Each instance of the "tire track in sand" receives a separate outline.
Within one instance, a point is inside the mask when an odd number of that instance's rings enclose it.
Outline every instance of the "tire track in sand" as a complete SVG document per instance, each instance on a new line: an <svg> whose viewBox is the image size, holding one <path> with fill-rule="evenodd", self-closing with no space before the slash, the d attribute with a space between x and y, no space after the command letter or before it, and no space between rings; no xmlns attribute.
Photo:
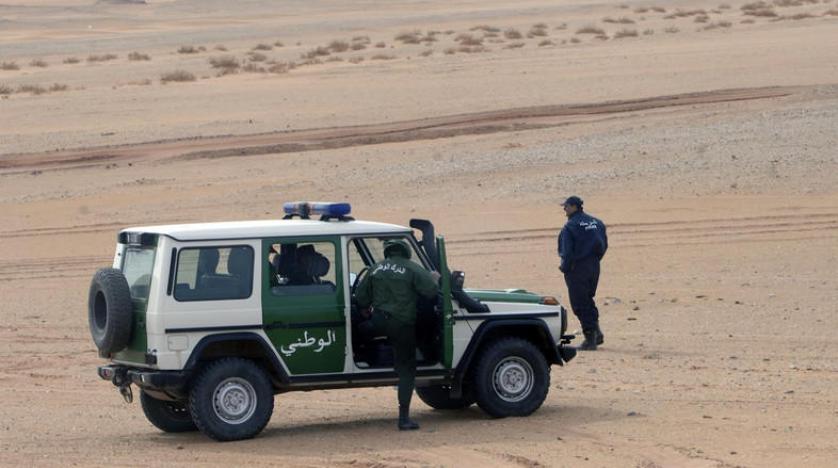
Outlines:
<svg viewBox="0 0 838 468"><path fill-rule="evenodd" d="M120 160L196 160L333 149L355 146L445 138L460 136L548 128L588 122L645 111L686 106L698 106L730 102L778 98L802 92L800 87L763 87L759 88L729 89L662 96L640 99L569 105L546 105L453 115L386 123L279 132L250 135L205 137L152 142L120 146L75 149L41 153L0 155L0 173L12 174L33 169L65 169L92 166Z"/></svg>

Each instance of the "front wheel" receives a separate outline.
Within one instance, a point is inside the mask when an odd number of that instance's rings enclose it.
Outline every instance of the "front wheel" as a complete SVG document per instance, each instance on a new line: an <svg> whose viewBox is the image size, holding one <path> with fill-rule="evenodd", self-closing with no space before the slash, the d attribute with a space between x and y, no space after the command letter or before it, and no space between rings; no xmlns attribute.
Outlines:
<svg viewBox="0 0 838 468"><path fill-rule="evenodd" d="M184 402L170 401L162 400L154 398L144 391L141 391L140 398L141 405L144 413L149 422L162 431L171 433L195 431L197 428L191 417L189 410Z"/></svg>
<svg viewBox="0 0 838 468"><path fill-rule="evenodd" d="M450 386L439 385L423 387L417 387L416 392L418 396L424 403L433 408L439 410L450 410L463 409L468 407L474 403L474 399L464 394L459 398L452 398L450 395Z"/></svg>
<svg viewBox="0 0 838 468"><path fill-rule="evenodd" d="M472 379L477 402L481 409L492 417L527 416L539 408L545 399L549 389L550 379L550 369L544 356L537 347L530 342L520 338L505 338L488 345L483 351L477 362Z"/></svg>
<svg viewBox="0 0 838 468"><path fill-rule="evenodd" d="M190 392L189 407L193 419L201 432L214 439L221 441L241 440L251 438L261 432L271 418L274 404L272 386L266 373L252 361L239 358L224 358L211 363L199 373Z"/></svg>

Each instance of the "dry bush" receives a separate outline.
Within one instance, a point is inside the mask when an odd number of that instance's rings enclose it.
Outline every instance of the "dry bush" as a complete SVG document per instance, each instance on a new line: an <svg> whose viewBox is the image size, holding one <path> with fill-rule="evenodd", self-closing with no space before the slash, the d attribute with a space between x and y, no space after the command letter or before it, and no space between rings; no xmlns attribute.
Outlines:
<svg viewBox="0 0 838 468"><path fill-rule="evenodd" d="M537 29L547 29L548 27L549 26L545 23L541 22L533 25L532 28Z"/></svg>
<svg viewBox="0 0 838 468"><path fill-rule="evenodd" d="M548 32L545 29L541 28L532 28L528 33L528 37L541 37L548 36Z"/></svg>
<svg viewBox="0 0 838 468"><path fill-rule="evenodd" d="M426 35L425 37L420 40L426 44L430 44L439 40L434 36L436 35ZM493 37L497 34L491 33L487 33L486 36L489 37Z"/></svg>
<svg viewBox="0 0 838 468"><path fill-rule="evenodd" d="M319 46L311 50L306 53L301 55L301 58L306 59L313 59L317 57L326 56L330 55L331 51L327 48Z"/></svg>
<svg viewBox="0 0 838 468"><path fill-rule="evenodd" d="M722 28L730 28L733 24L728 21L718 21L720 22L711 23L702 28L704 30L712 30Z"/></svg>
<svg viewBox="0 0 838 468"><path fill-rule="evenodd" d="M381 54L377 54L370 57L370 60L391 60L396 59L396 55Z"/></svg>
<svg viewBox="0 0 838 468"><path fill-rule="evenodd" d="M356 36L352 38L352 42L355 43L371 44L371 40L369 36Z"/></svg>
<svg viewBox="0 0 838 468"><path fill-rule="evenodd" d="M129 53L127 57L128 57L129 61L148 61L151 59L149 55L137 52L132 52L130 53Z"/></svg>
<svg viewBox="0 0 838 468"><path fill-rule="evenodd" d="M552 41L552 40L546 39L548 40L542 40L538 45L539 47L552 46L556 44Z"/></svg>
<svg viewBox="0 0 838 468"><path fill-rule="evenodd" d="M433 54L433 50L429 49L428 50L422 51L419 55L423 57L427 57Z"/></svg>
<svg viewBox="0 0 838 468"><path fill-rule="evenodd" d="M733 8L728 4L720 4L718 7L719 10L725 10Z"/></svg>
<svg viewBox="0 0 838 468"><path fill-rule="evenodd" d="M461 46L479 46L483 44L483 39L481 38L475 37L470 34L459 34L455 39L455 41L459 42Z"/></svg>
<svg viewBox="0 0 838 468"><path fill-rule="evenodd" d="M838 16L838 9L831 9L829 10L827 10L824 14L823 12L823 16Z"/></svg>
<svg viewBox="0 0 838 468"><path fill-rule="evenodd" d="M75 64L80 62L80 59L76 57L67 57L69 58L65 58L62 62L65 64Z"/></svg>
<svg viewBox="0 0 838 468"><path fill-rule="evenodd" d="M87 61L91 63L98 62L102 62L106 61L115 60L118 56L114 54L103 54L101 55L91 55L87 57Z"/></svg>
<svg viewBox="0 0 838 468"><path fill-rule="evenodd" d="M254 63L248 63L243 66L241 70L244 72L249 73L266 73L267 71L265 68Z"/></svg>
<svg viewBox="0 0 838 468"><path fill-rule="evenodd" d="M39 59L34 59L28 64L31 66L35 67L44 68L48 67L48 65L46 61Z"/></svg>
<svg viewBox="0 0 838 468"><path fill-rule="evenodd" d="M649 8L643 7L638 7L633 10L635 14L636 13L640 14L647 13L649 10Z"/></svg>
<svg viewBox="0 0 838 468"><path fill-rule="evenodd" d="M767 8L771 8L771 5L764 1L758 1L745 4L739 8L741 11L758 10Z"/></svg>
<svg viewBox="0 0 838 468"><path fill-rule="evenodd" d="M638 32L635 30L624 29L620 31L619 31L614 34L614 38L617 39L632 37L638 37Z"/></svg>
<svg viewBox="0 0 838 468"><path fill-rule="evenodd" d="M199 48L196 47L191 45L186 45L182 46L177 49L177 53L184 54L195 54L199 52Z"/></svg>
<svg viewBox="0 0 838 468"><path fill-rule="evenodd" d="M414 31L412 32L404 32L399 34L395 36L394 40L399 41L405 44L419 44L422 38L422 35L420 31Z"/></svg>
<svg viewBox="0 0 838 468"><path fill-rule="evenodd" d="M252 51L248 53L248 59L252 62L263 62L267 60L267 55Z"/></svg>
<svg viewBox="0 0 838 468"><path fill-rule="evenodd" d="M176 82L187 82L194 81L197 79L193 73L183 70L176 70L169 72L163 73L160 78L161 83Z"/></svg>
<svg viewBox="0 0 838 468"><path fill-rule="evenodd" d="M487 25L480 25L472 27L468 30L473 31L482 31L486 33L497 33L501 32L501 29L493 26Z"/></svg>
<svg viewBox="0 0 838 468"><path fill-rule="evenodd" d="M779 16L771 21L795 20L799 20L812 18L816 17L814 15L807 13L797 13L799 14Z"/></svg>
<svg viewBox="0 0 838 468"><path fill-rule="evenodd" d="M30 93L34 95L39 95L48 92L48 90L39 85L30 85L26 84L24 85L20 85L17 89L17 93Z"/></svg>
<svg viewBox="0 0 838 468"><path fill-rule="evenodd" d="M778 16L776 12L771 8L767 8L765 9L757 9L744 11L743 14L748 16L763 17L768 17L773 18Z"/></svg>
<svg viewBox="0 0 838 468"><path fill-rule="evenodd" d="M382 41L375 44L374 47L379 48L384 48L386 47L386 43Z"/></svg>
<svg viewBox="0 0 838 468"><path fill-rule="evenodd" d="M358 64L364 61L364 57L360 56L356 56L354 57L350 57L348 61L353 64Z"/></svg>
<svg viewBox="0 0 838 468"><path fill-rule="evenodd" d="M326 63L343 62L345 60L341 57L337 56L332 56L325 60L325 64Z"/></svg>
<svg viewBox="0 0 838 468"><path fill-rule="evenodd" d="M69 89L69 86L65 84L54 83L54 84L50 86L48 90L51 92L55 92L66 91Z"/></svg>
<svg viewBox="0 0 838 468"><path fill-rule="evenodd" d="M709 16L703 15L699 15L694 18L694 22L699 23L705 23L709 21Z"/></svg>
<svg viewBox="0 0 838 468"><path fill-rule="evenodd" d="M317 65L324 64L322 60L318 58L309 58L297 63L296 65L299 66L306 66Z"/></svg>
<svg viewBox="0 0 838 468"><path fill-rule="evenodd" d="M623 17L616 19L609 17L603 18L603 22L607 23L620 24L635 24L635 21L627 17Z"/></svg>
<svg viewBox="0 0 838 468"><path fill-rule="evenodd" d="M151 85L152 81L149 79L144 79L140 80L129 81L126 85L144 86Z"/></svg>
<svg viewBox="0 0 838 468"><path fill-rule="evenodd" d="M668 34L674 34L679 32L680 31L679 28L675 27L668 27L664 29L664 32Z"/></svg>
<svg viewBox="0 0 838 468"><path fill-rule="evenodd" d="M652 29L647 29L643 31L643 35L654 35L654 30Z"/></svg>
<svg viewBox="0 0 838 468"><path fill-rule="evenodd" d="M218 51L222 51L224 52L228 51L227 47L223 45L216 45L214 48L214 50Z"/></svg>
<svg viewBox="0 0 838 468"><path fill-rule="evenodd" d="M601 34L594 36L594 38L600 40L605 41L609 39L609 36L606 34Z"/></svg>
<svg viewBox="0 0 838 468"><path fill-rule="evenodd" d="M457 48L457 52L464 53L478 53L487 52L491 50L481 45L479 46L460 46Z"/></svg>
<svg viewBox="0 0 838 468"><path fill-rule="evenodd" d="M350 44L345 41L339 40L334 40L329 43L327 47L333 52L337 53L341 53L346 51L350 49Z"/></svg>
<svg viewBox="0 0 838 468"><path fill-rule="evenodd" d="M570 40L571 43L576 44L580 43L581 41L581 40L575 37L572 37Z"/></svg>
<svg viewBox="0 0 838 468"><path fill-rule="evenodd" d="M258 44L252 48L252 50L257 51L269 51L273 49L273 45L262 43Z"/></svg>
<svg viewBox="0 0 838 468"><path fill-rule="evenodd" d="M582 28L581 28L576 31L576 34L590 34L601 35L606 34L604 30L595 26L586 26Z"/></svg>
<svg viewBox="0 0 838 468"><path fill-rule="evenodd" d="M365 49L367 47L366 44L358 42L353 42L350 48L354 51L361 50Z"/></svg>
<svg viewBox="0 0 838 468"><path fill-rule="evenodd" d="M504 49L514 49L521 48L525 46L525 42L513 42L504 46Z"/></svg>
<svg viewBox="0 0 838 468"><path fill-rule="evenodd" d="M816 0L773 0L773 4L779 7L793 7L802 6L805 4L816 4L819 2Z"/></svg>
<svg viewBox="0 0 838 468"><path fill-rule="evenodd" d="M287 73L297 67L293 62L279 62L272 65L268 68L268 72L276 74L282 74Z"/></svg>
<svg viewBox="0 0 838 468"><path fill-rule="evenodd" d="M749 19L745 19L741 21L740 20L740 24L754 24L755 22L755 20L753 19L747 18Z"/></svg>
<svg viewBox="0 0 838 468"><path fill-rule="evenodd" d="M688 10L683 10L677 9L674 13L664 16L665 19L670 19L687 17L701 15L707 15L707 11L702 9Z"/></svg>
<svg viewBox="0 0 838 468"><path fill-rule="evenodd" d="M511 28L504 31L504 37L507 39L513 40L517 39L521 39L523 36L518 30Z"/></svg>
<svg viewBox="0 0 838 468"><path fill-rule="evenodd" d="M655 6L651 8L652 11L660 13L665 13L666 11L667 10L663 7Z"/></svg>
<svg viewBox="0 0 838 468"><path fill-rule="evenodd" d="M566 30L567 28L567 23L563 23L553 28L556 30Z"/></svg>
<svg viewBox="0 0 838 468"><path fill-rule="evenodd" d="M452 55L456 53L456 49L454 48L448 48L444 49L444 54L448 55Z"/></svg>
<svg viewBox="0 0 838 468"><path fill-rule="evenodd" d="M10 87L6 85L0 84L0 95L2 95L6 96L11 94L15 91Z"/></svg>
<svg viewBox="0 0 838 468"><path fill-rule="evenodd" d="M233 71L237 70L240 66L239 61L235 57L231 56L222 56L218 57L211 57L208 61L213 68L225 70L229 71Z"/></svg>

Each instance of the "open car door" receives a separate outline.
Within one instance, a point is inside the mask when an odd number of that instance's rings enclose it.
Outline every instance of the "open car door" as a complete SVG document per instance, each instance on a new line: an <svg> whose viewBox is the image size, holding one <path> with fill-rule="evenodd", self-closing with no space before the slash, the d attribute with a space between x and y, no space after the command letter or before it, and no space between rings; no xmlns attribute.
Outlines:
<svg viewBox="0 0 838 468"><path fill-rule="evenodd" d="M438 262L439 272L441 276L441 289L442 301L441 305L442 311L442 363L444 367L449 369L452 367L453 353L453 329L454 321L452 301L451 274L448 268L446 254L444 239L441 235L436 238L436 248L438 256Z"/></svg>

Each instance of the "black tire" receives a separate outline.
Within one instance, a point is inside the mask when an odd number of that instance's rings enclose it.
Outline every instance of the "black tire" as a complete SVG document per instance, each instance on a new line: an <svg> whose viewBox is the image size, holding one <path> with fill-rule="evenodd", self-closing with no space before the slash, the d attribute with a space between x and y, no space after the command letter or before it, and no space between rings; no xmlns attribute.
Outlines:
<svg viewBox="0 0 838 468"><path fill-rule="evenodd" d="M199 372L190 390L189 409L193 420L201 432L216 440L228 441L252 438L261 432L271 418L274 406L273 389L266 372L250 360L239 358L223 358L209 364Z"/></svg>
<svg viewBox="0 0 838 468"><path fill-rule="evenodd" d="M494 342L483 348L473 372L471 380L479 407L490 416L497 418L513 416L527 416L539 408L545 399L549 389L550 379L550 368L544 356L536 346L527 340L519 338L505 338Z"/></svg>
<svg viewBox="0 0 838 468"><path fill-rule="evenodd" d="M197 427L193 421L188 408L185 402L169 401L156 399L145 392L141 390L140 399L141 405L144 413L149 422L162 431L172 433L196 431Z"/></svg>
<svg viewBox="0 0 838 468"><path fill-rule="evenodd" d="M104 268L97 271L92 279L89 291L88 310L89 327L93 340L101 354L105 355L119 351L125 348L130 341L132 331L133 309L129 286L125 277L120 270L109 268Z"/></svg>
<svg viewBox="0 0 838 468"><path fill-rule="evenodd" d="M416 392L419 398L427 405L437 410L454 410L463 409L471 406L474 402L473 398L464 393L460 398L452 398L450 395L450 386L440 385L435 386L417 387Z"/></svg>

